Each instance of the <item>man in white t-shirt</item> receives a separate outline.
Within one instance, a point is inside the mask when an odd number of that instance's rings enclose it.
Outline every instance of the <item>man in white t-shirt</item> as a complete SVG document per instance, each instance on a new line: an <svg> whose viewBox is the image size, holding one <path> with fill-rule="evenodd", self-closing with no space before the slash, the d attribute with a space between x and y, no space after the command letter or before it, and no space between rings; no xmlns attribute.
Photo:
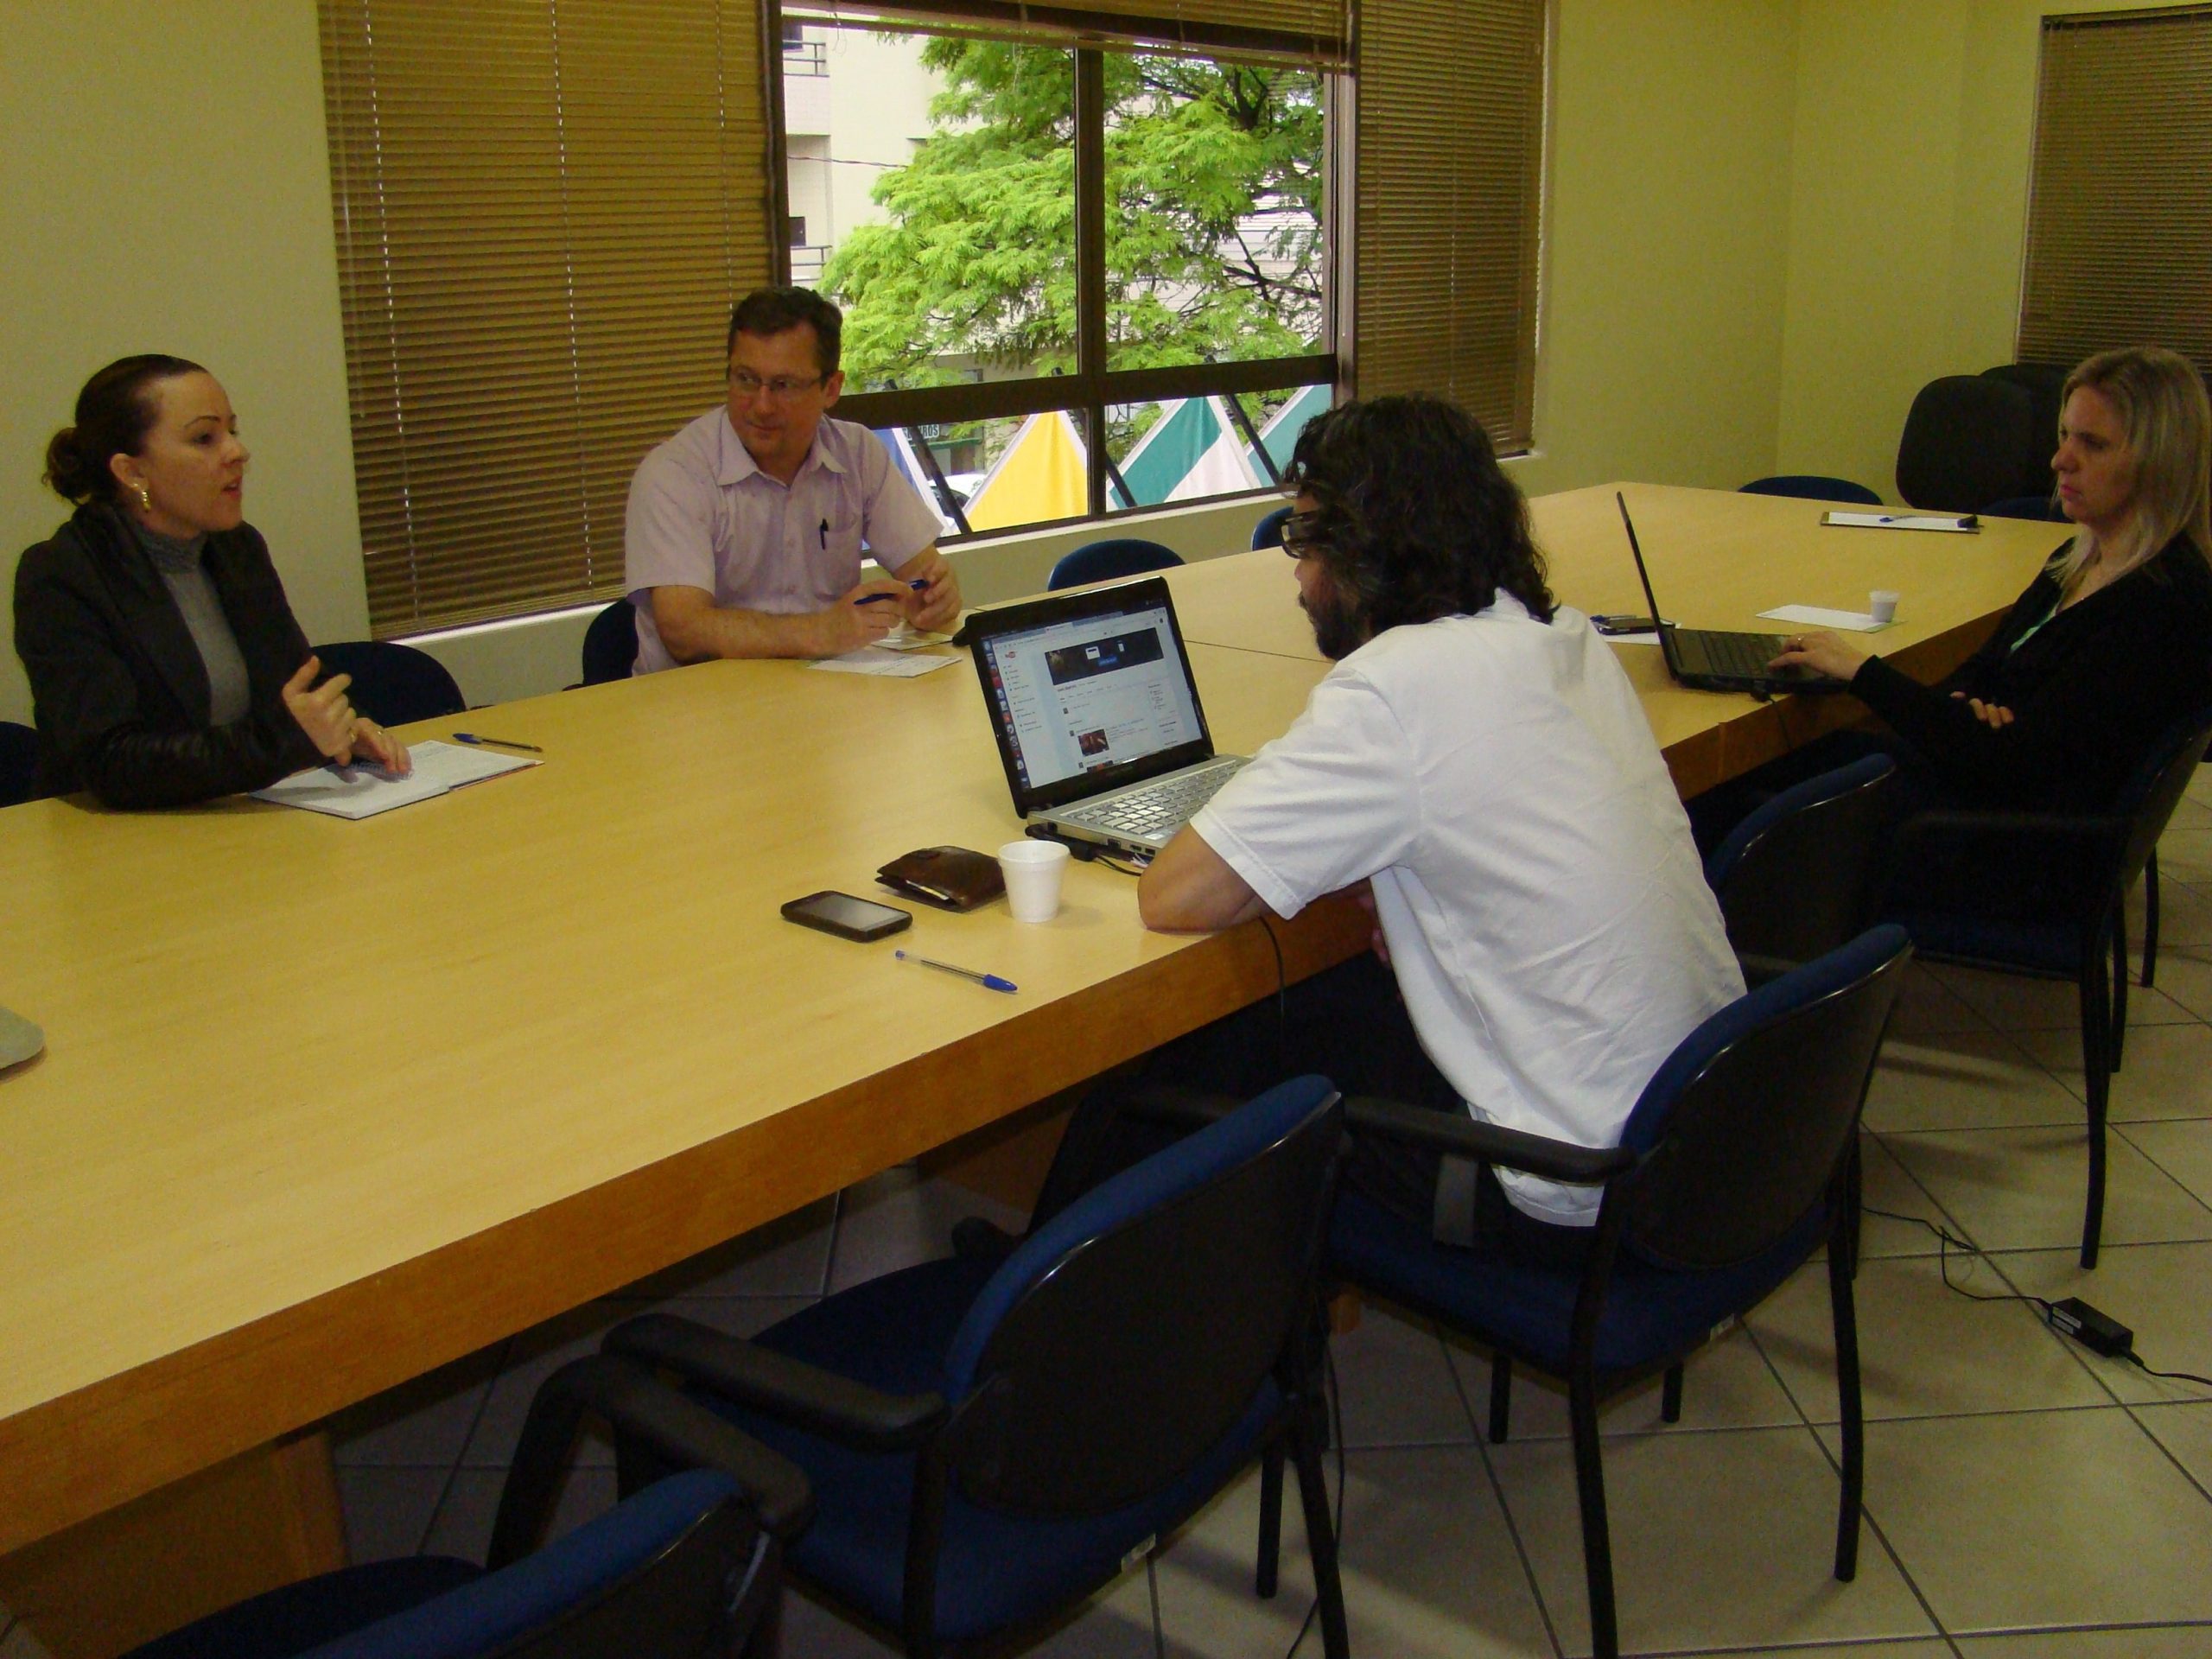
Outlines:
<svg viewBox="0 0 2212 1659"><path fill-rule="evenodd" d="M826 417L842 391L840 313L811 289L757 289L734 307L728 334L728 403L688 424L647 455L632 480L626 519L626 585L638 619L637 674L716 658L836 656L879 639L903 619L925 630L949 626L961 610L957 582L935 545L941 522L867 428ZM862 547L891 576L861 580Z"/></svg>
<svg viewBox="0 0 2212 1659"><path fill-rule="evenodd" d="M1302 1069L1327 1071L1347 1093L1387 1093L1583 1147L1611 1147L1645 1083L1684 1034L1745 991L1684 813L1630 682L1583 615L1552 600L1520 493L1503 475L1481 427L1457 406L1429 397L1389 397L1335 409L1306 428L1288 472L1299 503L1286 535L1319 645L1336 663L1287 734L1266 747L1153 861L1138 888L1146 925L1171 931L1226 927L1270 912L1287 918L1320 895L1365 885L1395 992L1371 958L1299 986L1278 1057L1270 1006L1179 1045L1208 1086L1245 1090ZM1573 1243L1594 1221L1599 1192L1498 1169L1467 1193L1476 1231ZM1395 1210L1442 1224L1435 1157L1377 1143L1355 1147L1347 1177Z"/></svg>

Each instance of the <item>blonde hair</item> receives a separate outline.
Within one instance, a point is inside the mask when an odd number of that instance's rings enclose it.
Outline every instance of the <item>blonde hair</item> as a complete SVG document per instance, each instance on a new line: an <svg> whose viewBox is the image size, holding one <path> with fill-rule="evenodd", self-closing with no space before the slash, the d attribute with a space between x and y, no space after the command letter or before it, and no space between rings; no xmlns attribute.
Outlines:
<svg viewBox="0 0 2212 1659"><path fill-rule="evenodd" d="M2161 346L2136 346L2101 353L2083 361L2066 378L2062 401L2080 387L2095 391L2112 404L2134 462L2133 515L2120 544L2098 550L2092 535L2080 532L2050 566L2063 592L2071 592L2094 550L2116 576L2154 556L2177 536L2187 537L2200 557L2212 563L2212 407L2203 379L2188 359Z"/></svg>

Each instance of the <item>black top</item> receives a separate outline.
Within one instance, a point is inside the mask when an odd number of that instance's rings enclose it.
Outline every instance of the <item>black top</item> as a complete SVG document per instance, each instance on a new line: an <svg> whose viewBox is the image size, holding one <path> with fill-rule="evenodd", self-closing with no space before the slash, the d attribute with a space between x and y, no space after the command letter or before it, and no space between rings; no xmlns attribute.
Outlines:
<svg viewBox="0 0 2212 1659"><path fill-rule="evenodd" d="M283 702L282 688L310 653L261 537L248 525L209 536L203 563L248 670L251 706L243 719L213 727L207 673L184 618L149 556L111 507L92 504L20 559L15 589L15 643L31 684L39 741L39 792L49 796L87 787L109 805L129 808L184 804L263 786L322 758Z"/></svg>
<svg viewBox="0 0 2212 1659"><path fill-rule="evenodd" d="M1934 688L1916 683L1877 656L1861 665L1850 687L1906 741L1945 791L1967 805L2026 810L2101 812L2107 810L2156 737L2183 717L2212 704L2212 565L2184 537L2178 537L2141 566L2053 617L2015 651L2012 647L2056 603L2059 584L2048 571L2030 585L1985 646ZM2000 730L1985 726L1954 692L2010 709L2016 719Z"/></svg>

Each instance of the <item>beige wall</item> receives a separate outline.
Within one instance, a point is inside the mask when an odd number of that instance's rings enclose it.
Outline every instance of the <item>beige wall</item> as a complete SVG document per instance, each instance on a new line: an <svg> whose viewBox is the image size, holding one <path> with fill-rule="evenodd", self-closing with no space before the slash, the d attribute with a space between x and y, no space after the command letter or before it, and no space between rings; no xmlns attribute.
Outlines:
<svg viewBox="0 0 2212 1659"><path fill-rule="evenodd" d="M1768 470L1838 472L1891 492L1895 441L1913 391L1937 373L1975 371L2011 355L2041 7L2018 0L1557 0L1537 453L1515 468L1532 493L1624 478L1727 487ZM10 394L0 413L0 544L16 550L48 533L63 511L36 483L36 461L86 372L114 355L153 347L200 358L226 379L256 453L248 511L267 534L309 635L355 638L365 626L314 15L308 0L216 0L156 13L127 3L0 0L0 336ZM571 677L577 618L465 635L438 645L478 702L552 688ZM1065 537L1022 537L960 556L969 592L982 599L1032 588ZM1171 519L1157 534L1193 555L1241 544L1241 508ZM29 717L18 663L0 652L0 719ZM2076 10L2120 0L2066 0Z"/></svg>
<svg viewBox="0 0 2212 1659"><path fill-rule="evenodd" d="M174 10L129 3L0 0L0 355L8 395L0 403L0 607L11 643L14 554L50 534L69 511L37 480L47 441L68 418L76 391L93 368L125 353L162 350L206 363L226 385L253 455L247 512L267 537L300 620L313 639L361 638L365 626L314 6L304 0L227 0ZM28 692L12 645L0 652L0 718L29 720Z"/></svg>

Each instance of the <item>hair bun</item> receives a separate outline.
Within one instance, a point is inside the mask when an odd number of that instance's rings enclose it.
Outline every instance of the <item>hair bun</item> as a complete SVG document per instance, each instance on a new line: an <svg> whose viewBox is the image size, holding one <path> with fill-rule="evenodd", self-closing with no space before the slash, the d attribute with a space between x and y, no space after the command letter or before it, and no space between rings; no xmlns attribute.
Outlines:
<svg viewBox="0 0 2212 1659"><path fill-rule="evenodd" d="M57 430L48 446L43 481L67 499L81 504L93 493L79 442L79 429L73 424Z"/></svg>

